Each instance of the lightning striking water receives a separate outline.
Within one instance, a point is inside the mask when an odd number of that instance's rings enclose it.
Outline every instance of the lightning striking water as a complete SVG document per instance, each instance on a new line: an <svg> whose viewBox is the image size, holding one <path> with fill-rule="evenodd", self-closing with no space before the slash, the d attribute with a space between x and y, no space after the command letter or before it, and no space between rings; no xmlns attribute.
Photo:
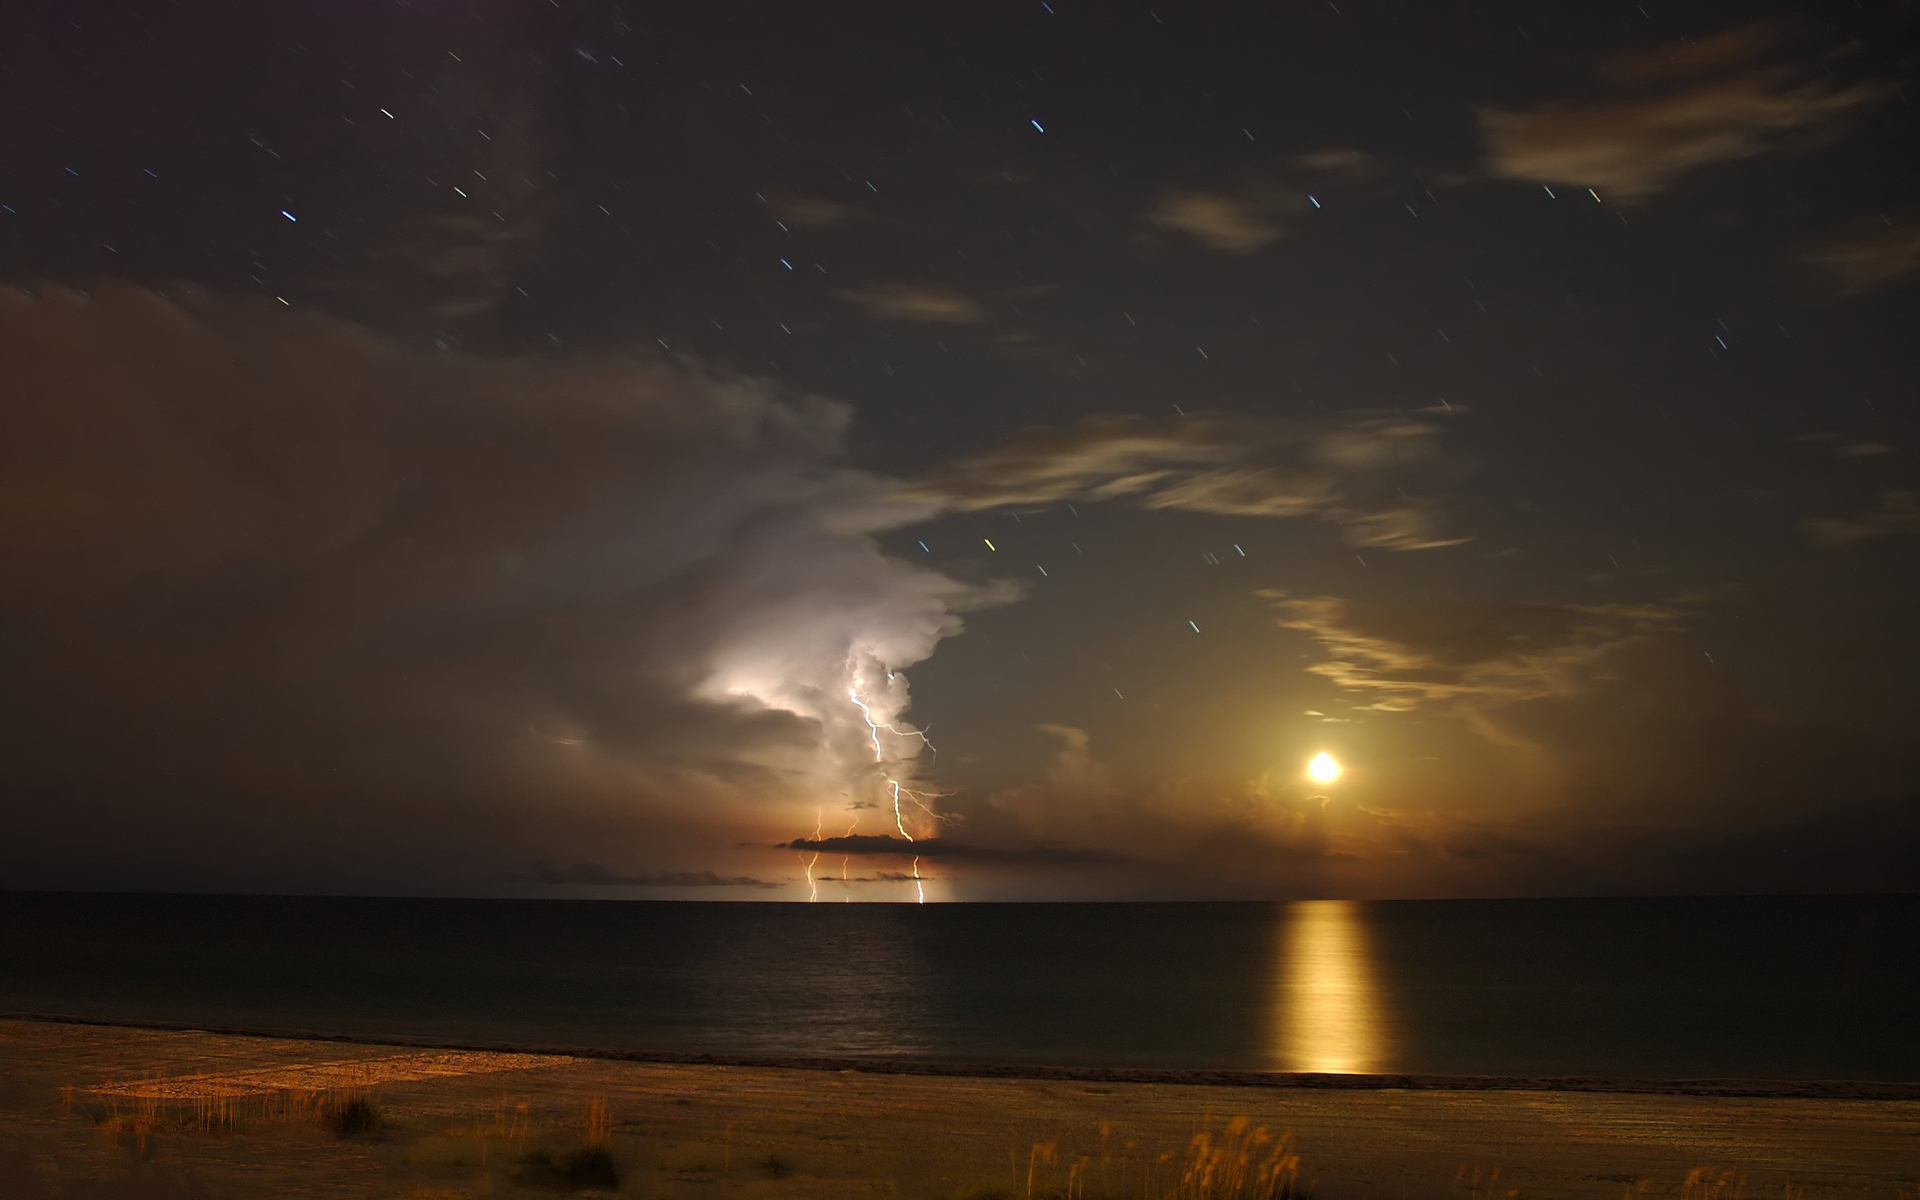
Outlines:
<svg viewBox="0 0 1920 1200"><path fill-rule="evenodd" d="M891 722L875 721L870 703L862 697L857 687L849 687L849 701L859 710L868 728L876 764L885 764L885 754L880 738L882 730L897 736L916 738L931 751L937 752L923 730L897 728ZM917 840L905 824L902 803L903 796L933 819L938 819L924 797L931 794L918 792L904 786L897 778L886 776L885 781L891 792L892 813L897 833L910 844ZM915 856L912 872L919 904L925 902L924 881L920 878L919 857Z"/></svg>
<svg viewBox="0 0 1920 1200"><path fill-rule="evenodd" d="M817 882L812 871L819 858L819 851L814 851L804 865L805 874L810 893L809 902L817 902L819 897ZM823 810L817 809L813 840L818 843L822 836ZM843 882L845 873L843 869Z"/></svg>

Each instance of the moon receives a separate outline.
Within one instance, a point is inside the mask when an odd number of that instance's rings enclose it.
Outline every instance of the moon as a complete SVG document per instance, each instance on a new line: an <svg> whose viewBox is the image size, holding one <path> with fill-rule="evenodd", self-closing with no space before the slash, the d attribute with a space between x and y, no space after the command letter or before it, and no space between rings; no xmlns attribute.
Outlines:
<svg viewBox="0 0 1920 1200"><path fill-rule="evenodd" d="M1330 754L1324 751L1315 755L1307 765L1306 776L1314 783L1324 785L1331 784L1339 779L1343 773L1343 769L1339 762Z"/></svg>

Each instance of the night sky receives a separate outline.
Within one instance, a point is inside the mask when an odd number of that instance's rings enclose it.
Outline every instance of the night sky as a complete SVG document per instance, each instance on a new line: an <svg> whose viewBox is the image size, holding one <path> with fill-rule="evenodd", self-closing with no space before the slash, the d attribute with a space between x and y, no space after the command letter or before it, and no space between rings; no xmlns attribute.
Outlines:
<svg viewBox="0 0 1920 1200"><path fill-rule="evenodd" d="M600 0L92 0L12 6L0 25L0 886L855 900L1510 895L1920 887L1920 386L1920 176L1913 4L1209 2L605 3ZM1321 787L1303 769L1324 750L1346 773Z"/></svg>

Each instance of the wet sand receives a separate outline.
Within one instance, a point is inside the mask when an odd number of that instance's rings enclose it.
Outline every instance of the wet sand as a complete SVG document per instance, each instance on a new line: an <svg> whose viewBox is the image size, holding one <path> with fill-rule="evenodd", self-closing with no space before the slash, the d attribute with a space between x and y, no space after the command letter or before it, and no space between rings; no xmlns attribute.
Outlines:
<svg viewBox="0 0 1920 1200"><path fill-rule="evenodd" d="M0 1198L146 1198L554 1196L562 1184L533 1160L542 1150L557 1161L582 1144L593 1103L605 1101L622 1195L678 1200L893 1196L922 1200L1057 1195L1165 1200L1194 1133L1238 1116L1292 1136L1302 1177L1322 1200L1676 1197L1680 1200L1912 1199L1920 1166L1920 1100L1911 1089L1699 1086L1686 1095L1479 1081L1385 1080L1366 1087L1275 1087L1099 1072L1036 1077L923 1074L910 1065L887 1071L635 1061L466 1049L440 1049L0 1019ZM378 1134L340 1138L323 1126L319 1109L344 1095L372 1096L384 1122Z"/></svg>

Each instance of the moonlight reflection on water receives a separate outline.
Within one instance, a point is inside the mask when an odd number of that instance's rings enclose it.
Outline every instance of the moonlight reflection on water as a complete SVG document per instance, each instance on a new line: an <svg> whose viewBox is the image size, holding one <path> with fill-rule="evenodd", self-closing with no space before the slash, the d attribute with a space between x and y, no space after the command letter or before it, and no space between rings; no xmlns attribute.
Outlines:
<svg viewBox="0 0 1920 1200"><path fill-rule="evenodd" d="M1354 902L1341 900L1302 901L1284 907L1277 931L1277 984L1274 1010L1274 1066L1281 1071L1328 1073L1367 1073L1381 1070L1390 1040L1361 907Z"/></svg>

